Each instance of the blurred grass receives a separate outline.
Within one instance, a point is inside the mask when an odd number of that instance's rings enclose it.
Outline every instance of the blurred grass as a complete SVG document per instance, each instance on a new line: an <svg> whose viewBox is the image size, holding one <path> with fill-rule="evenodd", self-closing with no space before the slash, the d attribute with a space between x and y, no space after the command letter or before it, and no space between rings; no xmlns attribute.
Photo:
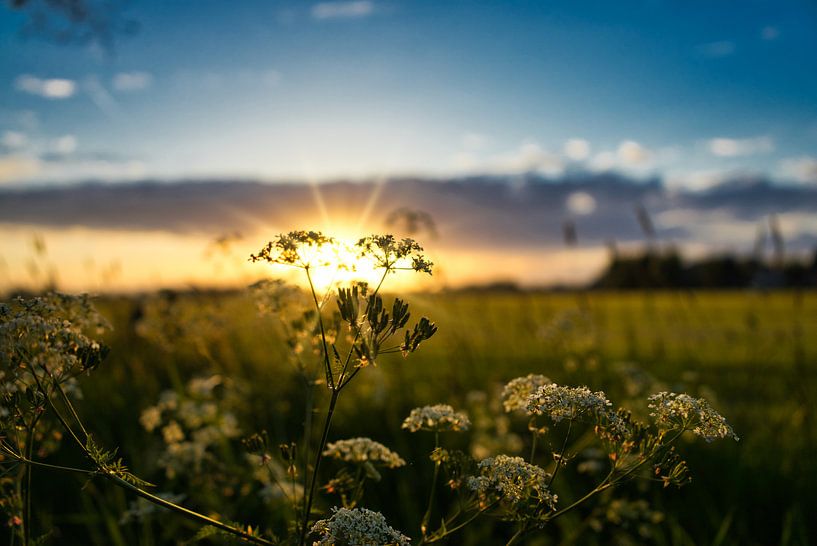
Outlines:
<svg viewBox="0 0 817 546"><path fill-rule="evenodd" d="M813 513L817 491L815 404L817 389L817 292L488 293L417 294L409 298L415 316L426 313L441 328L436 336L407 361L396 355L365 371L341 402L331 437L366 435L392 446L410 462L409 467L371 488L365 504L382 510L394 526L411 534L426 501L429 441L400 432L399 424L412 407L440 401L464 408L474 401L472 390L489 391L518 375L539 371L557 382L607 390L615 404L623 398L618 362L633 362L675 390L688 390L711 398L742 438L740 444L685 445L694 482L682 490L662 490L654 483L645 495L668 516L652 543L733 545L806 544L817 538ZM181 330L166 329L175 350L168 351L135 332L145 304L138 298L112 298L98 303L115 328L108 340L113 352L102 368L84 382L80 412L101 441L119 450L136 472L160 483L164 478L156 469L157 440L139 427L138 416L166 388L179 388L192 376L218 372L241 380L248 388L242 425L247 433L265 428L277 442L298 437L303 417L302 392L288 364L279 329L271 319L259 319L249 295L183 295L173 300L172 320ZM171 544L196 532L186 523L166 516L160 526L145 524L118 525L118 517L132 499L99 483L84 484L73 477L35 474L35 493L43 523L53 521L66 541L91 544ZM449 544L489 544L499 541L503 529L482 524L452 539ZM530 544L570 543L571 530L582 525L579 518L565 519L551 539ZM262 525L272 515L250 508L225 515ZM66 444L55 460L82 464L78 455ZM204 510L228 501L217 498L189 500ZM588 543L593 534L584 533L575 543Z"/></svg>

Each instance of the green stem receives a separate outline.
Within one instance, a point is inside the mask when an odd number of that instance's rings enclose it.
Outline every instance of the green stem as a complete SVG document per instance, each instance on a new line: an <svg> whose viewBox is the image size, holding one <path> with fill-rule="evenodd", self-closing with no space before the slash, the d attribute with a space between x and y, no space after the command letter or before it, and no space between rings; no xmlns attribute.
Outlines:
<svg viewBox="0 0 817 546"><path fill-rule="evenodd" d="M307 528L310 514L314 498L315 487L317 482L319 468L323 457L323 453L327 441L332 419L339 394L339 390L333 390L331 396L326 418L324 424L322 435L316 457L304 512L302 516L302 520L299 545L304 546L307 534Z"/></svg>
<svg viewBox="0 0 817 546"><path fill-rule="evenodd" d="M527 531L527 526L524 524L522 524L515 534L512 536L506 544L506 546L511 546L517 542Z"/></svg>
<svg viewBox="0 0 817 546"><path fill-rule="evenodd" d="M532 465L534 460L537 444L537 437L538 435L536 430L532 430L532 442L529 461Z"/></svg>
<svg viewBox="0 0 817 546"><path fill-rule="evenodd" d="M363 488L366 477L363 473L363 469L359 466L357 470L355 480L357 484L351 500L350 508L354 508L357 504L362 498L363 494Z"/></svg>
<svg viewBox="0 0 817 546"><path fill-rule="evenodd" d="M571 432L573 420L571 419L569 422L568 429L560 452L558 457L556 461L556 465L548 483L548 489L551 486L560 468Z"/></svg>
<svg viewBox="0 0 817 546"><path fill-rule="evenodd" d="M638 463L619 476L615 479L611 479L615 470L615 465L605 479L595 488L582 497L565 508L557 511L547 518L549 521L567 513L597 494L619 483L653 458L660 450L660 448L651 454L645 457ZM663 448L668 447L678 439L686 429L683 429L668 442L660 447Z"/></svg>
<svg viewBox="0 0 817 546"><path fill-rule="evenodd" d="M193 521L203 524L215 527L223 531L239 537L248 542L269 546L273 546L275 543L260 537L254 536L240 529L208 517L161 498L146 491L134 485L111 473L99 473L104 477L116 485L133 493L157 505L177 513Z"/></svg>
<svg viewBox="0 0 817 546"><path fill-rule="evenodd" d="M435 462L435 466L432 481L432 486L430 492L426 511L421 522L421 533L425 538L428 525L430 520L434 497L436 492L436 488L438 479L440 464L439 462Z"/></svg>
<svg viewBox="0 0 817 546"><path fill-rule="evenodd" d="M425 538L428 525L430 520L434 497L436 492L436 488L439 474L440 465L440 461L435 461L435 465L432 479L432 483L426 510L421 521L421 535ZM439 432L435 430L435 452L439 447Z"/></svg>
<svg viewBox="0 0 817 546"><path fill-rule="evenodd" d="M325 369L328 386L331 390L335 390L334 378L331 365L326 339L325 330L322 318L322 307L318 301L317 295L314 286L308 266L304 267L310 288L316 310L318 320L321 334L322 343L324 358Z"/></svg>
<svg viewBox="0 0 817 546"><path fill-rule="evenodd" d="M95 476L100 475L98 471L84 469L50 464L32 460L12 454L8 452L5 452L6 455L10 455L13 459L22 464L40 467L57 471L78 473L90 476Z"/></svg>
<svg viewBox="0 0 817 546"><path fill-rule="evenodd" d="M275 543L262 538L254 536L240 529L213 519L168 501L150 493L126 481L104 468L100 468L90 455L87 448L78 438L54 404L49 394L43 387L41 383L37 380L38 387L44 396L51 409L61 424L72 437L89 460L98 467L98 474L120 487L130 491L151 502L175 512L189 519L207 525L213 526L225 532L232 534L252 543L271 546ZM62 391L60 383L54 383L55 389ZM65 395L66 403L70 406L70 402Z"/></svg>
<svg viewBox="0 0 817 546"><path fill-rule="evenodd" d="M498 502L498 500L492 502L483 509L479 510L467 519L454 527L448 529L444 532L437 536L425 537L420 541L419 545L435 543L450 535L468 525L478 517L495 506Z"/></svg>
<svg viewBox="0 0 817 546"><path fill-rule="evenodd" d="M93 477L98 476L105 478L118 486L130 491L151 502L182 515L196 522L215 527L226 532L240 537L248 542L270 546L274 543L265 539L251 535L242 530L190 510L152 494L136 486L109 472L89 470L55 465L35 461L14 455L14 459L29 466L36 466L58 471L78 473Z"/></svg>
<svg viewBox="0 0 817 546"><path fill-rule="evenodd" d="M26 484L24 491L24 510L23 527L24 537L23 542L24 546L30 545L31 529L31 502L32 495L31 491L32 477L32 466L28 464L25 468L25 475L24 477ZM37 415L33 420L27 432L25 449L26 451L26 459L32 460L34 438L37 424L41 416Z"/></svg>
<svg viewBox="0 0 817 546"><path fill-rule="evenodd" d="M311 442L312 416L314 405L314 381L303 371L306 384L305 417L304 427L303 450L303 490L306 491L308 486L309 470L309 447ZM303 495L302 504L302 510L306 512L306 504L307 502L306 495ZM293 504L296 500L293 495Z"/></svg>

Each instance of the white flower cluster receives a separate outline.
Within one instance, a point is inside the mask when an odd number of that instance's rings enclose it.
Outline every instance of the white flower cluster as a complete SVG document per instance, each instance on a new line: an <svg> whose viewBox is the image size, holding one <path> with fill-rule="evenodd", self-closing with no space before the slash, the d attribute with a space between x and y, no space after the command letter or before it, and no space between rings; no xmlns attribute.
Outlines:
<svg viewBox="0 0 817 546"><path fill-rule="evenodd" d="M526 376L513 379L504 386L501 396L503 404L504 410L509 413L515 411L526 410L529 398L538 388L551 383L551 380L545 376L540 374L530 374Z"/></svg>
<svg viewBox="0 0 817 546"><path fill-rule="evenodd" d="M607 413L611 403L603 392L592 392L586 387L566 387L551 383L538 388L528 399L527 409L529 413L548 416L557 423L565 419L573 420L585 416L596 416Z"/></svg>
<svg viewBox="0 0 817 546"><path fill-rule="evenodd" d="M140 416L140 422L149 433L159 428L166 447L158 462L164 468L169 479L189 471L200 472L202 464L211 457L210 451L226 438L234 438L240 435L237 419L231 412L223 410L219 404L220 400L214 392L215 388L223 384L223 379L218 375L206 378L195 378L188 383L185 394L180 395L174 391L166 391L161 394L157 404L145 409Z"/></svg>
<svg viewBox="0 0 817 546"><path fill-rule="evenodd" d="M556 509L557 496L551 493L548 486L550 475L542 468L525 462L521 457L513 457L505 455L498 456L484 459L479 463L480 475L469 479L467 483L469 488L475 491L484 499L495 495L513 506L522 504L531 501L540 508Z"/></svg>
<svg viewBox="0 0 817 546"><path fill-rule="evenodd" d="M367 462L389 468L396 468L406 465L405 461L396 453L392 451L382 444L365 437L354 438L341 440L328 444L322 455L337 459L342 461L359 464Z"/></svg>
<svg viewBox="0 0 817 546"><path fill-rule="evenodd" d="M381 513L362 508L349 509L345 508L333 509L333 515L328 519L317 521L310 530L314 534L319 535L320 540L313 542L313 546L333 546L337 545L352 546L409 546L410 538L389 526Z"/></svg>
<svg viewBox="0 0 817 546"><path fill-rule="evenodd" d="M87 301L87 297L72 297L55 294L50 296L28 300L19 299L14 309L4 303L0 311L0 339L2 346L0 353L0 367L9 371L9 378L23 368L60 381L76 375L90 365L89 357L99 354L100 344L85 335L84 330L92 328L100 334L105 329L104 323ZM19 374L30 377L30 373Z"/></svg>
<svg viewBox="0 0 817 546"><path fill-rule="evenodd" d="M649 409L658 429L671 429L679 427L687 428L708 442L718 439L731 438L737 441L739 438L723 416L718 413L705 399L701 398L696 399L685 393L678 393L660 392L649 397Z"/></svg>
<svg viewBox="0 0 817 546"><path fill-rule="evenodd" d="M410 414L403 422L402 428L414 432L422 430L435 432L454 431L464 431L469 429L471 425L469 417L464 412L456 412L450 405L444 404L438 404L413 409Z"/></svg>

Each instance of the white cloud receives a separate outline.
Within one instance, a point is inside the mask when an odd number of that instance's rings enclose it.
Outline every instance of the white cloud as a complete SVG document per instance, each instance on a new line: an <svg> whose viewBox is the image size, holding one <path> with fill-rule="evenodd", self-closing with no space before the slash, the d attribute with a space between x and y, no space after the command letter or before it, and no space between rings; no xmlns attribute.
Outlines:
<svg viewBox="0 0 817 546"><path fill-rule="evenodd" d="M53 147L55 152L61 155L69 155L75 152L78 146L78 142L75 136L69 134L60 137L54 141Z"/></svg>
<svg viewBox="0 0 817 546"><path fill-rule="evenodd" d="M595 155L590 162L590 169L596 171L606 171L614 169L617 165L616 153L609 151L602 151Z"/></svg>
<svg viewBox="0 0 817 546"><path fill-rule="evenodd" d="M704 191L720 184L726 180L731 176L735 175L735 171L718 169L712 169L710 170L702 170L682 172L667 173L665 179L666 186L672 190L700 191Z"/></svg>
<svg viewBox="0 0 817 546"><path fill-rule="evenodd" d="M648 162L651 156L651 152L636 141L628 140L620 142L617 152L617 156L620 162L625 165L634 166L643 165Z"/></svg>
<svg viewBox="0 0 817 546"><path fill-rule="evenodd" d="M19 149L25 147L28 142L28 139L26 135L22 133L14 131L5 131L0 139L0 146L9 149Z"/></svg>
<svg viewBox="0 0 817 546"><path fill-rule="evenodd" d="M581 161L585 160L589 157L591 148L589 142L586 140L578 138L571 138L565 142L563 149L564 156L573 161Z"/></svg>
<svg viewBox="0 0 817 546"><path fill-rule="evenodd" d="M28 157L11 155L13 156L0 156L0 183L12 181L32 176L38 172L40 166L38 161Z"/></svg>
<svg viewBox="0 0 817 546"><path fill-rule="evenodd" d="M140 91L148 88L152 84L153 78L150 73L142 71L135 71L131 72L122 72L115 75L112 81L112 85L115 90L123 92L127 92Z"/></svg>
<svg viewBox="0 0 817 546"><path fill-rule="evenodd" d="M774 26L766 26L761 29L760 34L762 39L767 41L771 41L775 40L779 37L780 33L779 29Z"/></svg>
<svg viewBox="0 0 817 546"><path fill-rule="evenodd" d="M644 172L648 169L654 167L655 159L658 157L656 153L639 143L633 140L625 140L620 142L615 151L608 150L604 150L594 155L588 162L589 169L593 171L600 172L615 170L619 169L624 171L635 172Z"/></svg>
<svg viewBox="0 0 817 546"><path fill-rule="evenodd" d="M495 157L492 162L496 171L507 173L515 173L538 172L544 174L553 175L560 174L563 170L563 164L561 158L556 154L545 150L538 144L534 142L522 144L518 149Z"/></svg>
<svg viewBox="0 0 817 546"><path fill-rule="evenodd" d="M350 1L323 2L313 5L311 12L312 17L319 20L361 18L371 15L374 11L375 6L373 2L368 0L354 0Z"/></svg>
<svg viewBox="0 0 817 546"><path fill-rule="evenodd" d="M470 173L495 174L521 174L534 172L549 176L554 176L564 173L564 162L558 154L545 150L537 142L526 142L516 149L508 152L487 157L480 157L473 153L462 153L455 156L454 161L455 165L458 170Z"/></svg>
<svg viewBox="0 0 817 546"><path fill-rule="evenodd" d="M572 213L580 216L592 214L596 210L597 204L596 199L589 193L582 191L579 191L569 194L565 202L567 210Z"/></svg>
<svg viewBox="0 0 817 546"><path fill-rule="evenodd" d="M743 139L737 139L722 137L714 138L707 141L707 147L710 153L719 157L732 157L753 155L757 154L770 152L774 150L774 142L768 135L759 137Z"/></svg>
<svg viewBox="0 0 817 546"><path fill-rule="evenodd" d="M735 53L736 49L735 42L725 40L723 41L718 41L700 45L697 49L700 54L709 58L720 58L727 57Z"/></svg>
<svg viewBox="0 0 817 546"><path fill-rule="evenodd" d="M15 81L15 87L20 91L50 99L64 99L69 98L76 93L77 85L73 80L56 78L54 79L43 79L28 75L21 75Z"/></svg>
<svg viewBox="0 0 817 546"><path fill-rule="evenodd" d="M783 176L794 181L807 184L812 183L817 184L817 158L806 156L784 159L780 164L780 171Z"/></svg>

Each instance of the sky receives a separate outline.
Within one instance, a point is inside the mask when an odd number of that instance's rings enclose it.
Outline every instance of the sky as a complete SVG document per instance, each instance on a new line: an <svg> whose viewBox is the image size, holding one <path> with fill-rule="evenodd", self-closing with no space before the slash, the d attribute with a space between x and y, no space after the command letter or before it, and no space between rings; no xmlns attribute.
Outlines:
<svg viewBox="0 0 817 546"><path fill-rule="evenodd" d="M307 181L399 175L447 176L533 172L555 176L574 170L622 172L641 179L659 176L669 185L703 190L736 173L764 174L783 184L817 184L817 4L773 1L511 2L368 0L325 2L131 0L114 13L112 39L60 44L46 32L30 31L31 10L0 9L0 184L7 187L69 184L91 179L108 181L230 177L269 180Z"/></svg>
<svg viewBox="0 0 817 546"><path fill-rule="evenodd" d="M56 278L70 290L141 289L153 287L246 283L258 274L243 259L261 240L286 229L315 228L357 236L353 231L386 229L388 213L402 205L432 212L437 220L442 282L450 285L508 280L529 284L586 282L605 267L608 243L643 244L633 208L649 210L661 239L693 257L715 252L751 252L758 236L778 224L790 251L810 256L817 242L817 5L811 1L541 1L343 0L339 1L77 0L91 17L73 23L44 0L26 0L21 9L0 7L0 291ZM577 221L579 246L567 251L560 236L563 222ZM213 250L226 235L231 253Z"/></svg>

